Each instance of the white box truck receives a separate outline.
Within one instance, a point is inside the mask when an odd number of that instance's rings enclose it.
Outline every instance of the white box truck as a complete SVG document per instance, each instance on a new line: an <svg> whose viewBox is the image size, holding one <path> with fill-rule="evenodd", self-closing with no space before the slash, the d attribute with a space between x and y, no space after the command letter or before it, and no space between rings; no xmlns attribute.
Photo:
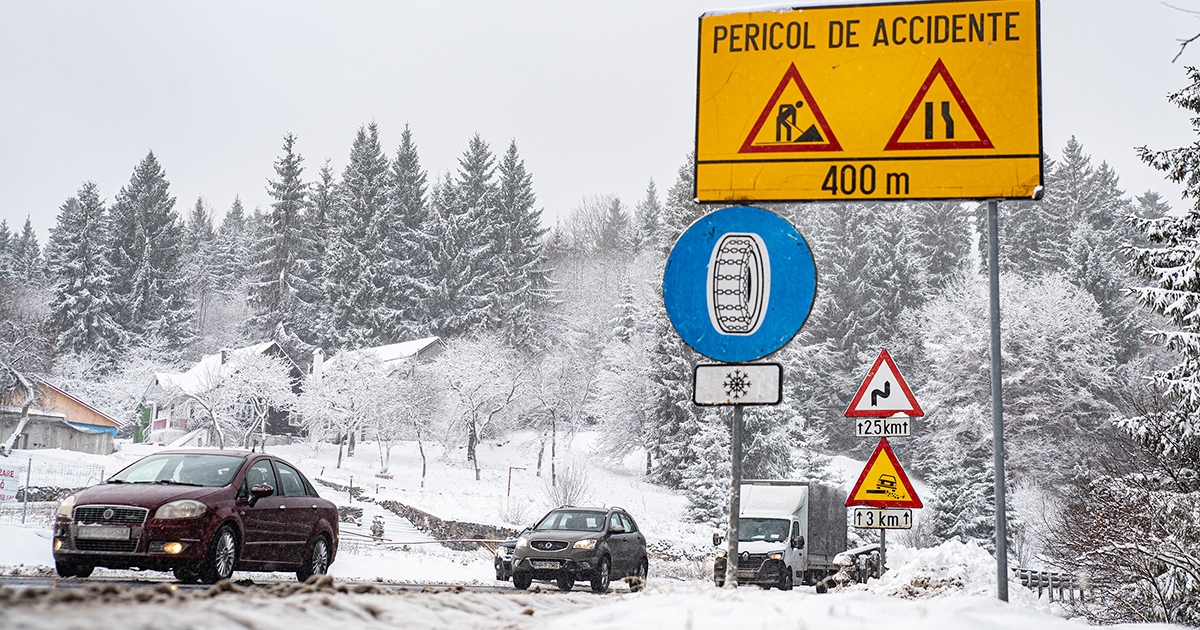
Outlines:
<svg viewBox="0 0 1200 630"><path fill-rule="evenodd" d="M752 584L789 590L795 584L817 584L838 570L833 557L846 550L847 540L846 492L832 486L805 481L777 480L745 480L741 486L738 552L738 584ZM718 586L723 586L726 572L726 549L722 548L717 551L714 566L714 579ZM724 537L719 534L714 536L714 544L721 545Z"/></svg>

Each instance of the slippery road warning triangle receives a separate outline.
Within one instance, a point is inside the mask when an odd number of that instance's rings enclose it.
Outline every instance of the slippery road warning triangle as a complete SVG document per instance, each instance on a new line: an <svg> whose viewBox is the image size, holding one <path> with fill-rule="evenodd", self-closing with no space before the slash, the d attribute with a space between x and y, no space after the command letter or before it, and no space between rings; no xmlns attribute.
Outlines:
<svg viewBox="0 0 1200 630"><path fill-rule="evenodd" d="M942 60L938 59L908 107L883 150L989 149L994 148L987 134ZM940 77L938 95L930 95L931 90ZM965 129L955 121L966 122L969 128ZM920 108L923 116L915 116ZM914 118L919 121L913 125Z"/></svg>
<svg viewBox="0 0 1200 630"><path fill-rule="evenodd" d="M799 72L793 62L788 69L757 119L738 153L777 153L842 151L841 146Z"/></svg>
<svg viewBox="0 0 1200 630"><path fill-rule="evenodd" d="M846 507L861 505L882 508L923 508L922 503L896 458L885 437L879 443L866 464L859 478L845 503Z"/></svg>
<svg viewBox="0 0 1200 630"><path fill-rule="evenodd" d="M873 366L868 373L844 414L845 417L888 417L898 414L914 417L924 416L924 413L887 350L882 349Z"/></svg>

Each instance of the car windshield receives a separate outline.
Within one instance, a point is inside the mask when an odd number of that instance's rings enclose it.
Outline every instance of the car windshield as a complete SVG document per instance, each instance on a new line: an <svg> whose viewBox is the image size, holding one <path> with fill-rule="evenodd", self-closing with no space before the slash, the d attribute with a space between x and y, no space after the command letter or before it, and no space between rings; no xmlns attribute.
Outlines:
<svg viewBox="0 0 1200 630"><path fill-rule="evenodd" d="M229 485L245 460L244 457L228 455L186 454L164 454L150 456L138 461L109 478L108 483L154 483L214 487L219 487Z"/></svg>
<svg viewBox="0 0 1200 630"><path fill-rule="evenodd" d="M739 518L739 541L781 541L787 538L789 527L789 521L785 519Z"/></svg>
<svg viewBox="0 0 1200 630"><path fill-rule="evenodd" d="M535 527L535 531L581 531L598 532L603 531L606 518L606 512L559 510L550 513Z"/></svg>

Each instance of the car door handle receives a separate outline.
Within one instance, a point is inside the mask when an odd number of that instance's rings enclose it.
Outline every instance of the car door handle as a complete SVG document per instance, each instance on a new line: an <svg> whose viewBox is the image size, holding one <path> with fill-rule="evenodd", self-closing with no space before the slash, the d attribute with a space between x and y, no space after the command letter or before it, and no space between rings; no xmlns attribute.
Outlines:
<svg viewBox="0 0 1200 630"><path fill-rule="evenodd" d="M280 505L279 508L281 510L285 510L286 508L286 506L284 505Z"/></svg>
<svg viewBox="0 0 1200 630"><path fill-rule="evenodd" d="M318 505L314 504L310 507L314 510L318 509Z"/></svg>

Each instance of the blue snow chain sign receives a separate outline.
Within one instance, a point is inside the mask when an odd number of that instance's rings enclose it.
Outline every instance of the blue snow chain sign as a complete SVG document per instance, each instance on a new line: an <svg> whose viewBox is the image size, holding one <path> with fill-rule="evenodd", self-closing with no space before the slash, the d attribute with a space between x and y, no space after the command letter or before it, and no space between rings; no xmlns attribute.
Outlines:
<svg viewBox="0 0 1200 630"><path fill-rule="evenodd" d="M816 291L816 270L812 253L802 235L785 219L770 211L748 206L736 206L710 213L693 223L676 242L668 258L663 279L664 299L668 317L681 338L701 355L721 362L748 362L769 355L787 344L800 329L811 311Z"/></svg>

